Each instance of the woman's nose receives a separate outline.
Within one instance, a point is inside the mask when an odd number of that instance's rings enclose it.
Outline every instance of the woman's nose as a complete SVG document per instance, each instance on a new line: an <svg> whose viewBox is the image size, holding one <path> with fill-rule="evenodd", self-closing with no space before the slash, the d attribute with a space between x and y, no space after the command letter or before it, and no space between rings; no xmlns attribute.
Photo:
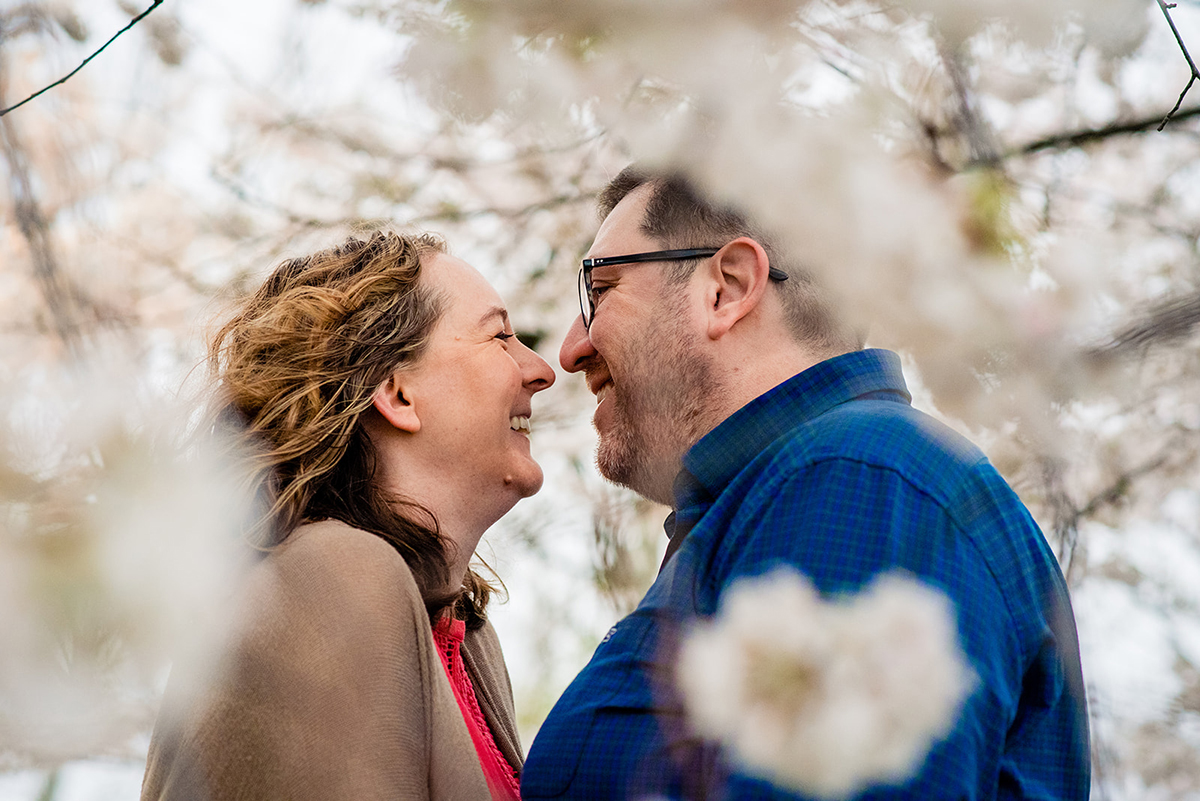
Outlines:
<svg viewBox="0 0 1200 801"><path fill-rule="evenodd" d="M534 393L539 392L550 387L557 378L551 366L542 357L522 343L521 347L523 354L521 362L524 385L531 388Z"/></svg>

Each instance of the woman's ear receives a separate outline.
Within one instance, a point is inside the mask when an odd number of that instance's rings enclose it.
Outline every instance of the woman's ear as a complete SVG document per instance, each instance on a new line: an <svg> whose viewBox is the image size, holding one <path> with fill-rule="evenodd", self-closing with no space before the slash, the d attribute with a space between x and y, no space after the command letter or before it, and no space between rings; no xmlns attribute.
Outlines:
<svg viewBox="0 0 1200 801"><path fill-rule="evenodd" d="M376 389L372 396L372 402L374 407L388 423L398 430L414 433L420 430L421 424L415 408L405 393L405 388L400 372L395 372Z"/></svg>

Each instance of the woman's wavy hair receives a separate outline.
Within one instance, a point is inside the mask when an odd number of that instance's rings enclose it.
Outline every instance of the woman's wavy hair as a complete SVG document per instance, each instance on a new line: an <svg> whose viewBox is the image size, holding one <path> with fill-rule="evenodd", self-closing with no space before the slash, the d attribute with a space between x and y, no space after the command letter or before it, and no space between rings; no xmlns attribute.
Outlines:
<svg viewBox="0 0 1200 801"><path fill-rule="evenodd" d="M372 394L398 368L421 358L446 301L419 280L424 257L446 251L441 238L377 231L364 238L352 237L336 247L282 263L211 339L207 362L216 381L215 429L231 438L246 469L247 489L258 505L246 533L251 546L266 551L283 542L301 523L332 519L375 534L398 550L412 571L431 616L452 604L472 629L481 625L492 586L470 570L460 591L447 596L438 592L448 584L451 542L441 535L434 514L414 501L394 496L375 482L377 455L361 420L372 405Z"/></svg>

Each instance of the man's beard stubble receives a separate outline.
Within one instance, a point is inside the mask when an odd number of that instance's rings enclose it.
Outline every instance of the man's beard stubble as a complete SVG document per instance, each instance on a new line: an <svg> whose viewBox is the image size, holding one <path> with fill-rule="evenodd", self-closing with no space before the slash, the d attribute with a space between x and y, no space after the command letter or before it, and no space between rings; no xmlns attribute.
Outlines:
<svg viewBox="0 0 1200 801"><path fill-rule="evenodd" d="M650 500L666 505L673 505L672 487L684 453L713 427L709 423L714 399L719 391L711 362L690 339L695 334L685 326L680 311L664 310L627 352L621 383L612 387L613 418L610 432L601 432L596 460L599 473L609 480L632 489Z"/></svg>

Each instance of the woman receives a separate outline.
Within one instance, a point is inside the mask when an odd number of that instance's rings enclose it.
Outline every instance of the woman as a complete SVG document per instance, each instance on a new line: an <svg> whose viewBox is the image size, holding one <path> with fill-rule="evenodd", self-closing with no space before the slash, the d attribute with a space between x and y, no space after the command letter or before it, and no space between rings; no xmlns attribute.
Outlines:
<svg viewBox="0 0 1200 801"><path fill-rule="evenodd" d="M514 722L511 689L496 637L484 615L490 587L467 566L483 532L521 499L539 490L543 472L529 454L531 396L554 383L553 370L516 338L501 300L486 280L432 237L381 233L282 264L212 341L209 361L218 380L219 420L235 422L252 488L265 511L252 533L267 555L253 566L238 597L238 621L216 670L200 688L174 674L150 748L142 799L516 799L522 755Z"/></svg>

